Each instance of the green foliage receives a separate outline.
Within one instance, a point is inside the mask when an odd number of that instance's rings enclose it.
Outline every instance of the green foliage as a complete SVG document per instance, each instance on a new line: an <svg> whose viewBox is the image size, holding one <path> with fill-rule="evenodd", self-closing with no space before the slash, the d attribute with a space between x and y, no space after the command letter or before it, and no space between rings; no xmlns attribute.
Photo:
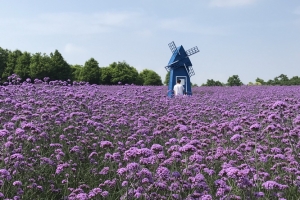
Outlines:
<svg viewBox="0 0 300 200"><path fill-rule="evenodd" d="M111 68L111 76L110 83L113 84L118 84L118 82L122 82L124 84L130 84L134 83L135 84L139 84L140 81L138 71L133 67L128 64L124 61L122 62L117 62L119 63L114 62L108 66Z"/></svg>
<svg viewBox="0 0 300 200"><path fill-rule="evenodd" d="M140 74L140 76L142 80L142 84L145 85L162 85L162 81L161 78L155 71L147 69L144 69Z"/></svg>
<svg viewBox="0 0 300 200"><path fill-rule="evenodd" d="M33 79L37 78L42 80L44 77L48 77L50 73L51 65L51 59L48 55L44 54L43 55L40 53L36 53L31 57L30 66L30 77L34 78Z"/></svg>
<svg viewBox="0 0 300 200"><path fill-rule="evenodd" d="M51 62L50 72L48 76L53 80L66 80L70 78L71 78L71 73L72 73L70 65L65 61L63 57L59 52L58 50L55 50L55 52L50 54Z"/></svg>
<svg viewBox="0 0 300 200"><path fill-rule="evenodd" d="M165 79L164 84L167 85L169 84L170 76L170 71L168 71L165 77Z"/></svg>
<svg viewBox="0 0 300 200"><path fill-rule="evenodd" d="M7 49L4 49L0 47L0 78L1 78L4 71L7 65L7 61L9 52Z"/></svg>
<svg viewBox="0 0 300 200"><path fill-rule="evenodd" d="M13 74L17 63L18 58L22 55L22 52L19 50L14 50L16 51L10 52L8 53L7 62L6 61L6 66L2 74L2 76L3 80L7 80L8 77Z"/></svg>
<svg viewBox="0 0 300 200"><path fill-rule="evenodd" d="M109 85L113 84L111 83L112 75L113 71L111 67L103 67L101 70L101 80L102 84Z"/></svg>
<svg viewBox="0 0 300 200"><path fill-rule="evenodd" d="M262 84L260 85L265 85L266 83L263 79L259 78L256 78L255 82L260 83Z"/></svg>
<svg viewBox="0 0 300 200"><path fill-rule="evenodd" d="M16 66L14 72L15 74L19 75L22 81L26 80L26 78L30 78L30 68L31 58L31 54L27 52L24 52L17 60Z"/></svg>
<svg viewBox="0 0 300 200"><path fill-rule="evenodd" d="M91 84L99 84L100 82L100 77L101 75L99 65L97 61L93 58L91 58L86 62L80 73L80 80L83 81L89 82Z"/></svg>
<svg viewBox="0 0 300 200"><path fill-rule="evenodd" d="M56 50L48 56L48 55L40 53L31 54L27 52L22 53L20 50L11 51L0 48L0 77L2 77L2 81L6 81L8 76L12 75L14 73L20 76L23 81L27 78L36 79L42 79L49 76L51 80L65 80L70 79L73 81L86 81L92 84L118 84L118 82L122 82L122 84L129 84L133 83L137 85L162 85L160 76L152 70L144 71L140 75L136 69L125 62L115 62L106 67L100 68L98 62L93 58L87 61L83 67L79 65L69 65L64 59L60 52Z"/></svg>
<svg viewBox="0 0 300 200"><path fill-rule="evenodd" d="M243 84L240 79L238 75L234 75L230 77L229 76L227 83L227 85L232 86L241 86Z"/></svg>
<svg viewBox="0 0 300 200"><path fill-rule="evenodd" d="M265 83L262 85L282 85L280 86L287 85L300 85L300 78L297 76L295 76L290 79L289 79L287 75L281 74L280 75L276 77L272 80L272 79L269 80Z"/></svg>
<svg viewBox="0 0 300 200"><path fill-rule="evenodd" d="M84 68L80 65L72 65L71 67L70 65L71 73L71 80L74 81L79 81L80 79L81 70Z"/></svg>
<svg viewBox="0 0 300 200"><path fill-rule="evenodd" d="M223 84L219 81L215 81L212 79L207 79L207 80L206 84L201 85L204 86L223 86Z"/></svg>
<svg viewBox="0 0 300 200"><path fill-rule="evenodd" d="M289 84L292 85L300 85L300 77L296 76L292 77L289 81Z"/></svg>

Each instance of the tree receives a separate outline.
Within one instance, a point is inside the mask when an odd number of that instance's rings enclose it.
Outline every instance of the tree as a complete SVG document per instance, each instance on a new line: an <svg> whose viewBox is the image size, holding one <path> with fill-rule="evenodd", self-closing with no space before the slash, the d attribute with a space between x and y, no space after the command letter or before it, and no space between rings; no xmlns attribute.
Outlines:
<svg viewBox="0 0 300 200"><path fill-rule="evenodd" d="M7 65L8 54L11 53L6 49L4 49L0 47L0 78L1 78L4 71Z"/></svg>
<svg viewBox="0 0 300 200"><path fill-rule="evenodd" d="M169 84L170 76L170 71L168 71L165 77L165 79L164 84L167 85Z"/></svg>
<svg viewBox="0 0 300 200"><path fill-rule="evenodd" d="M202 85L205 86L223 86L223 84L219 81L215 81L212 79L207 79L207 83Z"/></svg>
<svg viewBox="0 0 300 200"><path fill-rule="evenodd" d="M161 78L155 71L147 69L144 69L140 74L141 79L142 77L142 84L145 85L162 85L162 81Z"/></svg>
<svg viewBox="0 0 300 200"><path fill-rule="evenodd" d="M254 85L263 85L259 82L255 82Z"/></svg>
<svg viewBox="0 0 300 200"><path fill-rule="evenodd" d="M290 84L291 85L300 85L300 77L296 76L294 76L289 80Z"/></svg>
<svg viewBox="0 0 300 200"><path fill-rule="evenodd" d="M133 67L128 64L124 61L122 62L115 63L117 62L115 62L109 65L112 71L110 72L112 73L111 80L110 79L111 84L118 84L118 82L122 82L124 84L130 84L134 83L135 84L139 84L139 74L137 70Z"/></svg>
<svg viewBox="0 0 300 200"><path fill-rule="evenodd" d="M50 73L51 64L51 60L49 56L45 54L42 55L41 53L36 53L31 57L30 66L30 76L33 80L34 79L36 78L41 80L45 77L48 77Z"/></svg>
<svg viewBox="0 0 300 200"><path fill-rule="evenodd" d="M74 81L80 81L80 76L81 70L84 68L80 65L74 65L70 66L71 70L71 80Z"/></svg>
<svg viewBox="0 0 300 200"><path fill-rule="evenodd" d="M264 80L259 78L256 78L255 82L260 83L262 84L260 85L265 85L266 84Z"/></svg>
<svg viewBox="0 0 300 200"><path fill-rule="evenodd" d="M57 51L56 49L54 53L50 53L51 63L50 73L48 76L53 80L66 80L70 78L71 78L71 68L69 64L65 61L63 57L59 52L58 50Z"/></svg>
<svg viewBox="0 0 300 200"><path fill-rule="evenodd" d="M229 76L227 83L229 86L241 86L243 84L239 78L239 76L238 75L234 75L230 77Z"/></svg>
<svg viewBox="0 0 300 200"><path fill-rule="evenodd" d="M6 65L6 67L3 72L2 74L2 78L5 80L11 75L13 74L17 63L17 59L22 55L22 52L19 50L14 50L16 51L10 52L8 54Z"/></svg>
<svg viewBox="0 0 300 200"><path fill-rule="evenodd" d="M106 85L110 85L112 84L111 79L112 79L112 75L113 71L111 67L103 67L101 70L101 83Z"/></svg>
<svg viewBox="0 0 300 200"><path fill-rule="evenodd" d="M26 78L30 78L30 66L31 58L31 54L25 51L17 60L16 65L14 72L15 73L20 76L21 80L26 80Z"/></svg>
<svg viewBox="0 0 300 200"><path fill-rule="evenodd" d="M81 71L80 75L80 79L83 81L89 82L91 84L99 84L100 82L100 77L101 75L99 65L97 61L93 58L92 58L87 61Z"/></svg>
<svg viewBox="0 0 300 200"><path fill-rule="evenodd" d="M282 74L277 77L275 78L278 80L278 84L281 85L289 85L289 77L288 79L287 75Z"/></svg>

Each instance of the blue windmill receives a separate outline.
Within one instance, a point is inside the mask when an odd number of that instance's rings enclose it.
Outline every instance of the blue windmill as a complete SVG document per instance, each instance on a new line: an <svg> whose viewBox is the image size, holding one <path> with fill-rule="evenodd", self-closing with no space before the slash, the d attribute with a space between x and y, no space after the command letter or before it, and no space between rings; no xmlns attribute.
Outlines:
<svg viewBox="0 0 300 200"><path fill-rule="evenodd" d="M190 77L194 75L195 75L194 71L192 67L192 64L189 58L192 55L199 52L198 47L196 46L186 51L184 49L182 45L178 47L176 47L174 42L172 42L168 44L172 52L173 53L169 62L167 66L165 67L168 72L170 72L169 86L168 87L169 93L168 91L168 96L171 97L173 93L173 88L175 84L176 84L178 79L180 79L183 86L186 94L190 95L192 94L191 87Z"/></svg>

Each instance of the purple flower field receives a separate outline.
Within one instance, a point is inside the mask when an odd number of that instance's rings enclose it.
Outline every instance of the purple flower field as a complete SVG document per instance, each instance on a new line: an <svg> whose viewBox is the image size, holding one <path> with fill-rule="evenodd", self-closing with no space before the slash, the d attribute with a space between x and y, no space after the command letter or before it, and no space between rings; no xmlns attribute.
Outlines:
<svg viewBox="0 0 300 200"><path fill-rule="evenodd" d="M72 86L64 86L56 82L46 83L39 81L34 84L0 86L0 199L68 199L72 200L99 199L167 199L198 199L202 200L219 199L298 199L300 191L300 87L263 86L251 87L193 87L193 95L170 99L166 97L168 87L118 86L103 86L76 84Z"/></svg>

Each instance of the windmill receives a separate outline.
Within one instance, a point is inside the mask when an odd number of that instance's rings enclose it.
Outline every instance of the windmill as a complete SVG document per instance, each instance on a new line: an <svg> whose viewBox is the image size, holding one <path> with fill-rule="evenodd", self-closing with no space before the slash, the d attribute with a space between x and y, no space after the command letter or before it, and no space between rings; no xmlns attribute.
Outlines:
<svg viewBox="0 0 300 200"><path fill-rule="evenodd" d="M198 47L196 46L186 51L184 49L182 45L178 47L176 47L174 42L172 42L168 44L171 50L172 54L171 58L168 64L165 68L169 73L170 71L170 76L168 90L168 96L171 97L173 92L173 88L179 78L184 88L184 92L189 95L192 95L190 77L194 75L195 75L194 71L192 67L192 64L189 58L192 55L199 52Z"/></svg>

